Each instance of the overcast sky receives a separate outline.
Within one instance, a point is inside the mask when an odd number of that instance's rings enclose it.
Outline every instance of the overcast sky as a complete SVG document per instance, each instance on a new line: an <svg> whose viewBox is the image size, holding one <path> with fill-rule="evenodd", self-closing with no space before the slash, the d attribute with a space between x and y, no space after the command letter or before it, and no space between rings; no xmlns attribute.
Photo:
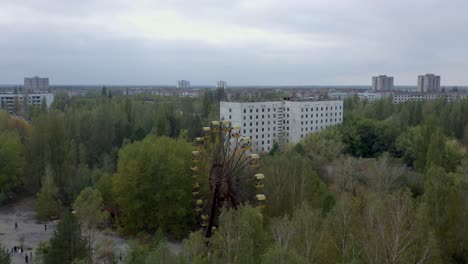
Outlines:
<svg viewBox="0 0 468 264"><path fill-rule="evenodd" d="M211 84L221 79L233 85L305 85L309 84L346 85L370 84L371 75L384 74L395 76L395 85L415 85L417 74L432 73L441 74L442 85L468 85L468 0L241 0L0 0L0 84L21 84L24 76L49 76L52 84L174 84L179 79L188 79L193 84Z"/></svg>

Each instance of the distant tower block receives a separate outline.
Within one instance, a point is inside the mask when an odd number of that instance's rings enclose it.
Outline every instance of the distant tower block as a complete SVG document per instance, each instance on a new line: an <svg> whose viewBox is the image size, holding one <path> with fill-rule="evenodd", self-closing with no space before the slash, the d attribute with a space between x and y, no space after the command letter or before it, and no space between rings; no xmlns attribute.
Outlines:
<svg viewBox="0 0 468 264"><path fill-rule="evenodd" d="M227 82L225 81L219 80L221 81L217 81L216 84L216 88L221 88L226 89L227 87Z"/></svg>
<svg viewBox="0 0 468 264"><path fill-rule="evenodd" d="M389 91L394 89L394 77L392 77L384 75L378 75L380 76L376 76L372 77L372 90L375 91Z"/></svg>
<svg viewBox="0 0 468 264"><path fill-rule="evenodd" d="M37 76L31 78L27 78L29 77L24 78L24 88L26 91L39 92L47 92L49 89L49 78L41 78Z"/></svg>
<svg viewBox="0 0 468 264"><path fill-rule="evenodd" d="M186 89L190 88L190 82L187 80L179 80L177 83L177 88L180 89Z"/></svg>

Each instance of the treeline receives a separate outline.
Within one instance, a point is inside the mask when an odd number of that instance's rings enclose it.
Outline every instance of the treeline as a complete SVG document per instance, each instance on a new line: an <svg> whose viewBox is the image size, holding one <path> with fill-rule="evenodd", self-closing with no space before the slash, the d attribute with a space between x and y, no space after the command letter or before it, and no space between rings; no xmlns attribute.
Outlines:
<svg viewBox="0 0 468 264"><path fill-rule="evenodd" d="M92 93L84 97L69 97L65 94L57 94L51 109L39 108L24 108L20 116L9 116L6 111L0 111L0 156L4 161L0 169L0 204L12 199L19 192L34 194L40 191L47 169L58 189L60 200L65 205L70 205L82 189L93 184L93 175L97 173L116 173L118 154L121 147L129 143L143 139L149 134L160 136L182 137L189 141L199 134L202 124L216 117L219 111L218 97L216 91L208 91L200 98L175 98L147 96L143 95L130 97L124 96L113 96L104 88L101 94Z"/></svg>

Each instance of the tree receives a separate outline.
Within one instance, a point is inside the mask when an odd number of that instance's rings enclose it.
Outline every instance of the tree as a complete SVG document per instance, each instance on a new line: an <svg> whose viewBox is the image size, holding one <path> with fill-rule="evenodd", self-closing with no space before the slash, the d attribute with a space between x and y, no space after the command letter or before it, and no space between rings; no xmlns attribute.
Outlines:
<svg viewBox="0 0 468 264"><path fill-rule="evenodd" d="M12 193L19 184L23 169L22 148L21 144L20 139L15 133L11 132L0 132L0 200L0 205L7 200L11 198Z"/></svg>
<svg viewBox="0 0 468 264"><path fill-rule="evenodd" d="M468 260L468 226L466 225L468 217L467 209L468 201L467 197L468 189L466 183L462 181L466 175L450 173L446 173L444 169L440 167L434 166L429 168L425 176L425 192L423 197L425 204L425 220L428 224L430 228L434 231L444 262L449 263L466 263Z"/></svg>
<svg viewBox="0 0 468 264"><path fill-rule="evenodd" d="M136 233L142 230L155 231L159 228L163 231L179 237L185 234L192 222L191 186L190 175L191 145L185 142L164 137L149 136L142 141L128 144L122 148L119 154L118 171L114 177L113 188L113 194L122 213L121 219L125 232Z"/></svg>
<svg viewBox="0 0 468 264"><path fill-rule="evenodd" d="M219 228L215 231L210 243L214 254L214 258L220 263L229 263L233 264L244 263L259 263L263 248L264 233L263 228L263 217L259 210L248 205L244 205L237 209L231 209L223 208L219 220Z"/></svg>
<svg viewBox="0 0 468 264"><path fill-rule="evenodd" d="M42 220L45 220L51 217L57 217L60 211L61 205L60 201L58 197L58 189L55 184L53 179L52 172L49 165L47 166L45 175L43 177L41 190L37 194L36 209L37 217Z"/></svg>
<svg viewBox="0 0 468 264"><path fill-rule="evenodd" d="M11 262L10 254L9 253L8 249L0 245L0 263L5 264L10 264Z"/></svg>
<svg viewBox="0 0 468 264"><path fill-rule="evenodd" d="M87 241L88 250L88 254L91 255L94 242L95 242L98 234L97 229L98 224L102 221L103 199L99 191L90 187L85 187L87 188L83 189L73 204L73 208L78 219L82 225L83 229L84 236Z"/></svg>
<svg viewBox="0 0 468 264"><path fill-rule="evenodd" d="M390 194L385 194L378 193L369 195L366 203L363 220L362 231L360 238L362 248L368 262L369 263L427 263L434 252L433 243L430 241L425 241L425 234L421 223L416 216L416 212L411 199L411 193L403 189Z"/></svg>
<svg viewBox="0 0 468 264"><path fill-rule="evenodd" d="M88 253L86 241L82 234L81 226L77 218L70 212L66 211L56 228L53 236L50 241L50 246L48 252L45 256L44 262L48 264L62 264L60 263L69 264L77 260L85 259L91 257Z"/></svg>

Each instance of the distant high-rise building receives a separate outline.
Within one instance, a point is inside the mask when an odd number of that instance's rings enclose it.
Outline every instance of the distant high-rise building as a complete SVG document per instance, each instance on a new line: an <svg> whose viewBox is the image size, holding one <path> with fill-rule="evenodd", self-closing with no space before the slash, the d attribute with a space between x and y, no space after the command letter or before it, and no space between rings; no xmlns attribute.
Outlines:
<svg viewBox="0 0 468 264"><path fill-rule="evenodd" d="M418 80L417 89L418 92L440 92L440 76L439 76L432 74L425 74L427 75L422 75L418 76Z"/></svg>
<svg viewBox="0 0 468 264"><path fill-rule="evenodd" d="M177 88L180 89L186 89L190 88L190 82L187 80L179 80L177 83Z"/></svg>
<svg viewBox="0 0 468 264"><path fill-rule="evenodd" d="M221 88L226 89L227 87L227 82L225 81L219 80L221 81L217 81L216 84L216 88Z"/></svg>
<svg viewBox="0 0 468 264"><path fill-rule="evenodd" d="M37 76L31 78L27 78L29 77L24 78L24 88L26 91L43 92L49 91L49 79L47 78L41 78Z"/></svg>
<svg viewBox="0 0 468 264"><path fill-rule="evenodd" d="M380 76L376 76L372 77L372 90L376 91L380 91L384 90L386 91L395 89L394 88L394 77L392 77L384 75L378 75Z"/></svg>

